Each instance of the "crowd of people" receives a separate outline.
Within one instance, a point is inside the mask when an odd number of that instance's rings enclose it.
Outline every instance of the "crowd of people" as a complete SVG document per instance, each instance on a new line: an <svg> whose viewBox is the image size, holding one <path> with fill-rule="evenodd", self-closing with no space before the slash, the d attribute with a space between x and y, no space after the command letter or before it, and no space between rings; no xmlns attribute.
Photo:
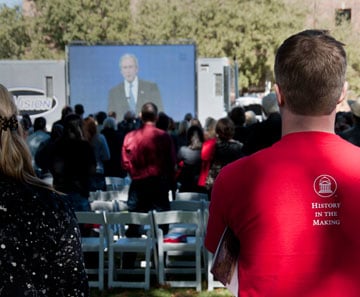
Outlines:
<svg viewBox="0 0 360 297"><path fill-rule="evenodd" d="M94 115L86 115L82 104L63 107L61 118L52 125L51 131L47 131L45 117L36 118L33 125L29 116L24 114L19 121L15 103L6 88L0 85L0 183L1 193L0 216L3 227L0 233L1 245L0 271L2 276L0 291L12 296L89 296L80 243L80 231L73 212L90 210L89 195L91 191L106 190L105 176L130 177L131 181L128 196L128 211L170 210L169 192L195 192L207 193L210 201L210 213L205 245L214 253L225 228L230 227L241 244L238 273L242 283L238 290L238 295L266 296L359 296L360 288L356 279L360 272L359 241L353 231L360 227L358 198L360 191L358 185L360 162L360 129L360 100L349 102L351 113L336 113L336 105L345 99L347 85L345 81L346 55L341 43L322 31L308 30L288 38L278 50L275 61L275 92L262 97L263 121L256 121L243 106L234 106L225 117L216 119L209 116L203 124L189 112L178 124L152 102L143 103L138 117L131 109L118 122L115 112L100 111ZM123 267L132 267L135 254L126 254L123 260ZM141 230L131 225L127 230L128 237L140 237ZM43 181L48 174L53 178L51 185Z"/></svg>
<svg viewBox="0 0 360 297"><path fill-rule="evenodd" d="M56 189L66 193L75 198L76 210L85 210L89 209L88 201L89 191L106 190L105 176L126 178L131 176L130 171L124 164L123 144L125 137L129 132L140 129L144 124L143 119L130 110L124 113L122 120L118 121L116 113L100 111L94 115L90 114L84 117L85 111L81 103L73 106L63 106L61 119L53 123L51 131L46 131L46 119L42 117L36 117L33 124L27 114L20 121L24 130L24 134L31 153L34 170L40 178L50 175L53 179L53 184ZM208 117L203 124L194 116L190 113L185 114L183 120L176 122L164 112L156 112L155 127L169 134L175 153L175 159L173 169L173 176L169 175L169 190L173 192L173 198L176 192L194 192L207 193L210 201L212 185L221 168L230 163L242 157L247 156L272 145L281 138L281 117L275 93L270 93L262 98L263 119L260 121L255 118L248 120L246 115L252 110L247 110L242 106L235 106L229 111L227 116L219 119ZM359 146L358 128L360 120L360 101L348 101L352 111L336 113L335 132L343 138ZM57 155L54 150L56 146L61 156Z"/></svg>

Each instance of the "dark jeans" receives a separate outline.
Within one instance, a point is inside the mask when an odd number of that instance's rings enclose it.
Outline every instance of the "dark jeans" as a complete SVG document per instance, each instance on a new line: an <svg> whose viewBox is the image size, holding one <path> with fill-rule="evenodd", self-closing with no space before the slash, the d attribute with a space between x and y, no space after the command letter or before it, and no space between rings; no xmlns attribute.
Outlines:
<svg viewBox="0 0 360 297"><path fill-rule="evenodd" d="M129 188L128 197L128 210L135 212L142 212L146 213L151 210L161 211L170 210L169 194L170 184L166 178L158 177L150 177L139 180L132 180ZM136 253L124 253L122 262L123 268L132 268L136 259ZM125 235L128 237L140 237L143 233L142 226L134 225L129 225ZM168 231L168 225L161 226L161 227L165 235Z"/></svg>

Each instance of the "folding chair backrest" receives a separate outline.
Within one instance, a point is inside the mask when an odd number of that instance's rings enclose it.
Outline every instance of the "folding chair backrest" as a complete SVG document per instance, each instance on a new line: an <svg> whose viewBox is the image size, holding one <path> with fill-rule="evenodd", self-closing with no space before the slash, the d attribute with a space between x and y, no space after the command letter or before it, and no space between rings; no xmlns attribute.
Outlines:
<svg viewBox="0 0 360 297"><path fill-rule="evenodd" d="M87 274L97 274L98 276L97 280L89 280L90 287L97 287L102 291L104 287L104 251L106 244L106 222L104 212L81 212L75 212L79 224L90 225L98 225L99 235L98 237L92 237L93 235L89 237L82 236L81 241L82 248L83 252L98 252L98 266L95 268L88 268L85 262L85 267Z"/></svg>
<svg viewBox="0 0 360 297"><path fill-rule="evenodd" d="M76 212L76 214L77 220L79 224L96 224L105 225L105 216L103 212L86 212L78 211L80 212Z"/></svg>
<svg viewBox="0 0 360 297"><path fill-rule="evenodd" d="M176 195L175 200L208 200L208 196L206 193L192 192L177 192Z"/></svg>
<svg viewBox="0 0 360 297"><path fill-rule="evenodd" d="M127 224L146 225L151 225L152 223L152 218L151 213L128 212L127 212L123 211L125 212L110 212L106 214L107 223L110 224Z"/></svg>
<svg viewBox="0 0 360 297"><path fill-rule="evenodd" d="M170 209L173 210L195 211L196 211L199 209L201 210L203 207L203 203L202 201L192 200L175 200L170 202Z"/></svg>

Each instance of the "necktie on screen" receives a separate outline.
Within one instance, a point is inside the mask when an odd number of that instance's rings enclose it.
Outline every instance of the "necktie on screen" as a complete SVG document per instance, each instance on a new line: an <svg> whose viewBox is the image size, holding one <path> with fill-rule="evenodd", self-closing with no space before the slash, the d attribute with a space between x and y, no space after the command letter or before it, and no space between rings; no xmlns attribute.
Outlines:
<svg viewBox="0 0 360 297"><path fill-rule="evenodd" d="M133 91L133 83L130 83L129 94L130 98L129 96L129 104L130 108L132 111L136 111L136 106L135 99Z"/></svg>

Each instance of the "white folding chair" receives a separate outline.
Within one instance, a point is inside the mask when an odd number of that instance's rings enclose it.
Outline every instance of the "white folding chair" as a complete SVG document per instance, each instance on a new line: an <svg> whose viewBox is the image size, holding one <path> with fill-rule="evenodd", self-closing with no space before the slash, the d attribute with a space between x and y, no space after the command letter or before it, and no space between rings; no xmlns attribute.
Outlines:
<svg viewBox="0 0 360 297"><path fill-rule="evenodd" d="M106 213L106 218L109 228L109 250L108 248L109 260L108 287L143 288L147 290L150 288L150 284L151 266L155 267L156 263L152 264L151 260L154 253L155 242L153 236L153 224L152 213L120 212L114 212L112 213ZM141 264L138 268L130 269L120 269L116 264L116 254L120 254L121 257L124 252L132 252L145 255L145 268L141 267ZM120 230L124 230L126 226L130 224L139 225L143 226L147 231L145 236L133 238L127 238L122 231L118 239L114 241L114 234L112 225L121 225ZM140 274L144 274L143 280L135 280L135 276L127 280L123 279L130 274ZM118 274L121 274L123 280L116 280Z"/></svg>
<svg viewBox="0 0 360 297"><path fill-rule="evenodd" d="M203 200L207 201L209 199L207 194L206 193L194 192L176 192L175 199L176 200L199 200L197 201Z"/></svg>
<svg viewBox="0 0 360 297"><path fill-rule="evenodd" d="M89 280L89 287L97 287L102 291L104 287L104 253L106 246L105 237L106 227L106 223L105 219L104 212L76 212L77 220L79 224L93 224L98 225L99 235L98 237L86 237L82 236L81 241L82 249L83 253L90 252L98 252L98 268L89 268L85 267L87 275L92 275L97 274L97 280Z"/></svg>
<svg viewBox="0 0 360 297"><path fill-rule="evenodd" d="M123 189L125 185L125 181L124 178L118 177L107 176L105 177L106 189L108 191L114 191L121 190Z"/></svg>
<svg viewBox="0 0 360 297"><path fill-rule="evenodd" d="M195 287L197 291L201 291L202 258L203 243L202 230L201 210L194 211L174 210L158 212L154 211L153 212L155 232L157 240L157 244L159 264L159 283L163 285L166 283L173 287ZM184 242L163 242L169 234L164 236L163 232L159 225L169 224L169 225L174 226L177 224L190 226L191 224L194 229L194 236L187 235ZM167 278L171 274L176 274L184 276L189 275L195 275L195 280L179 280L173 281ZM169 266L166 262L166 255L171 253L171 256L179 258L176 266ZM178 264L184 257L190 254L195 257L195 261L190 261L196 265L189 266L189 262L186 258L183 266Z"/></svg>

